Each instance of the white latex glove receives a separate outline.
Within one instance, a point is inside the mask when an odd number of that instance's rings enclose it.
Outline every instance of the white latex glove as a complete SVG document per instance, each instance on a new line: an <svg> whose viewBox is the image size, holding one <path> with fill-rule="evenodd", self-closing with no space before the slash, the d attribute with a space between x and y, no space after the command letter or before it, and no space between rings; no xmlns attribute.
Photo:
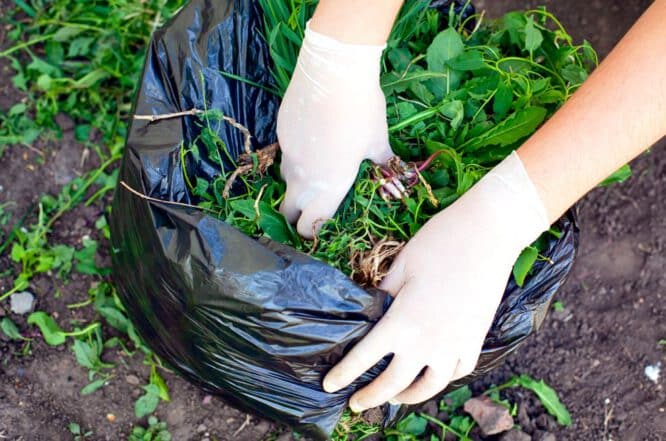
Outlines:
<svg viewBox="0 0 666 441"><path fill-rule="evenodd" d="M287 184L287 189L281 210L290 223L298 220L297 231L310 239L313 235L313 223L317 228L322 221L332 217L357 176L360 163L366 158L380 164L386 162L392 155L388 139L385 98L380 86L380 57L385 46L374 46L345 44L313 31L308 24L296 68L281 104L277 122L277 132L282 152L281 173Z"/></svg>
<svg viewBox="0 0 666 441"><path fill-rule="evenodd" d="M466 376L474 369L484 341L504 292L513 265L521 251L549 227L546 211L518 155L514 152L457 201L430 220L412 239L396 259L381 287L396 296L388 312L363 340L356 345L328 374L324 381L324 389L330 392L343 388L386 355L394 354L390 363L381 375L351 397L350 406L355 412L380 405L387 401L411 404L425 401L444 389L450 381ZM414 380L423 370L423 375Z"/></svg>

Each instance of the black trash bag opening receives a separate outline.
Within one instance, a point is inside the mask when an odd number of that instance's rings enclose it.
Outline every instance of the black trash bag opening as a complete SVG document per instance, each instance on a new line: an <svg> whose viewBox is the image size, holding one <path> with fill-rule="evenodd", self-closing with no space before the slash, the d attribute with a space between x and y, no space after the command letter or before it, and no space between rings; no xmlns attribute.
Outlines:
<svg viewBox="0 0 666 441"><path fill-rule="evenodd" d="M218 394L240 407L294 427L299 432L323 440L333 431L353 391L377 376L386 364L386 359L347 388L331 395L321 389L323 376L379 319L389 303L385 292L363 290L338 270L286 246L265 239L257 241L197 209L175 204L192 202L183 176L180 150L199 134L201 128L197 116L185 116L149 121L135 118L131 124L120 174L111 219L114 275L120 297L144 341L170 366L208 392ZM255 1L192 1L164 28L156 32L151 41L133 115L163 115L195 109L216 109L242 123L253 135L253 149L275 142L275 123L279 102L270 92L224 76L225 71L262 84L271 84L270 57L262 35L262 15ZM553 263L537 262L532 275L521 289L510 280L475 373L449 387L460 386L495 366L540 325L555 292L564 281L573 263L578 231L572 211L557 223L563 235L550 241L546 254ZM244 152L244 135L230 124L220 124L216 131L234 157ZM204 154L198 166L212 177L217 172ZM405 409L392 405L386 422L393 422ZM125 185L136 192L165 202L147 199L130 191Z"/></svg>

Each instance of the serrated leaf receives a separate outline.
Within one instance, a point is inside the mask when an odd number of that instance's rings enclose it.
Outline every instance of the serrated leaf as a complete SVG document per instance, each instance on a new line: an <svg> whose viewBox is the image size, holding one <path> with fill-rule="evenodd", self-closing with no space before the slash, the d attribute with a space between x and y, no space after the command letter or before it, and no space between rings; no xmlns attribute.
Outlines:
<svg viewBox="0 0 666 441"><path fill-rule="evenodd" d="M530 245L523 250L515 263L513 267L513 275L518 286L522 287L527 276L529 272L532 268L537 259L538 255L538 250Z"/></svg>
<svg viewBox="0 0 666 441"><path fill-rule="evenodd" d="M511 115L483 134L471 140L462 147L467 151L474 151L487 146L507 146L519 141L534 133L545 118L547 113L546 109L539 107L528 107Z"/></svg>

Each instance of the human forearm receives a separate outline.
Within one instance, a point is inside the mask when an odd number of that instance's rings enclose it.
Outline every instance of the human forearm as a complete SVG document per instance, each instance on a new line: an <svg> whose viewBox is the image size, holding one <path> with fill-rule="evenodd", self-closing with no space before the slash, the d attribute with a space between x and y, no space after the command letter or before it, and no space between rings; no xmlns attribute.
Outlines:
<svg viewBox="0 0 666 441"><path fill-rule="evenodd" d="M396 16L403 2L402 0L320 0L311 22L312 29L342 42L354 44L381 44L385 43L389 35Z"/></svg>
<svg viewBox="0 0 666 441"><path fill-rule="evenodd" d="M666 49L666 0L656 0L598 68L564 106L517 151L538 190L552 223L569 207L611 173L649 147L666 134L666 59L663 55Z"/></svg>

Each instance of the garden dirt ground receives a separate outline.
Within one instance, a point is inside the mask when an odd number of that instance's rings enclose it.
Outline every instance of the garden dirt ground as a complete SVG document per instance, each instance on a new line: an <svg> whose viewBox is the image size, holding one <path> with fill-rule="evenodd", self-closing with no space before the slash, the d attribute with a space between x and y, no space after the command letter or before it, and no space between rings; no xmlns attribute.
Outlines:
<svg viewBox="0 0 666 441"><path fill-rule="evenodd" d="M581 245L575 269L558 297L565 309L550 314L541 330L494 372L472 385L477 392L523 372L542 379L554 387L571 412L574 424L567 428L558 427L528 392L511 391L511 398L519 404L518 421L534 440L611 440L634 441L666 439L666 395L663 376L655 383L644 375L645 366L666 362L666 348L658 342L666 338L665 302L666 292L666 145L664 140L633 163L634 175L627 183L595 190L580 203ZM67 425L73 421L94 432L90 440L123 440L134 423L133 403L141 391L136 383L137 377L145 383L149 372L138 355L130 359L111 353L108 358L119 363L108 386L83 398L78 391L88 382L85 370L79 366L67 347L50 348L41 342L34 343L30 356L18 356L14 345L0 338L0 440L72 440ZM291 439L289 432L267 421L249 416L205 395L173 374L167 377L173 401L160 405L156 415L167 422L174 440L234 440ZM46 156L42 162L34 151L11 146L0 159L0 202L16 201L13 210L18 218L43 192L54 192L78 172L95 164L80 164L84 148L74 141L70 126L61 139L36 145ZM634 0L544 1L484 0L475 3L493 18L505 11L544 3L557 15L577 39L587 38L604 56L650 2ZM61 322L94 318L89 309L68 309L65 305L85 300L92 279L75 274L66 285L46 276L37 279L32 288L37 297L37 308L53 313ZM78 244L84 235L97 236L93 223L102 213L97 207L79 207L55 224L52 241L56 243ZM23 98L11 88L6 63L0 62L0 112ZM0 257L0 273L10 266L9 258ZM4 27L0 31L0 51L6 46ZM0 317L9 313L7 303L0 304ZM8 289L9 281L0 281L0 293ZM436 412L430 402L424 409ZM24 327L21 318L11 317ZM116 416L112 423L106 415Z"/></svg>

